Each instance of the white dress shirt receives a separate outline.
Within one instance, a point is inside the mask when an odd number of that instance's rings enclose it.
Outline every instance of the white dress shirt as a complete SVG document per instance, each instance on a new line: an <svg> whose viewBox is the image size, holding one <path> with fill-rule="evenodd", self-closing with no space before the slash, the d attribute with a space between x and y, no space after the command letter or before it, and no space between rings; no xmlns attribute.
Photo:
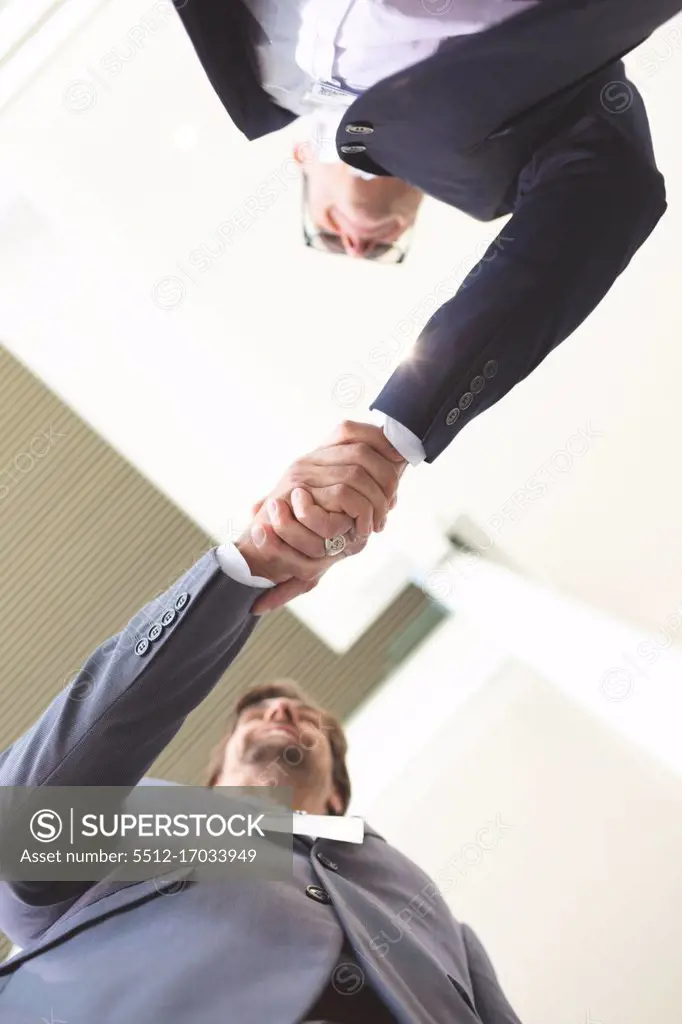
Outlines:
<svg viewBox="0 0 682 1024"><path fill-rule="evenodd" d="M339 160L335 143L336 130L344 110L360 94L381 80L427 58L437 51L443 40L481 31L534 5L539 0L245 0L268 39L258 48L262 85L279 105L301 116L309 116L321 159L332 162ZM323 96L315 91L321 82L341 87L337 94Z"/></svg>
<svg viewBox="0 0 682 1024"><path fill-rule="evenodd" d="M246 560L234 543L224 543L217 548L216 557L223 572L229 577L237 582L259 589L266 589L274 587L275 583L265 578L252 575Z"/></svg>

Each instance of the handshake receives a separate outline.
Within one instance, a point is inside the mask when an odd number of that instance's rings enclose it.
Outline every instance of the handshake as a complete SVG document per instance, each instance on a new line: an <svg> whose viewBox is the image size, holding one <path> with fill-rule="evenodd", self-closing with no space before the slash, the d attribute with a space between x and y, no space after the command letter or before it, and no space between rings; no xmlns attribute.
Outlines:
<svg viewBox="0 0 682 1024"><path fill-rule="evenodd" d="M407 463L384 436L380 427L346 420L336 431L328 443L296 461L269 495L253 507L251 524L236 544L254 576L266 578L276 585L257 598L252 613L260 615L280 607L295 597L312 590L332 564L363 549L372 532L383 531L389 510L395 506L398 483ZM326 542L342 536L346 544L338 554L330 554Z"/></svg>

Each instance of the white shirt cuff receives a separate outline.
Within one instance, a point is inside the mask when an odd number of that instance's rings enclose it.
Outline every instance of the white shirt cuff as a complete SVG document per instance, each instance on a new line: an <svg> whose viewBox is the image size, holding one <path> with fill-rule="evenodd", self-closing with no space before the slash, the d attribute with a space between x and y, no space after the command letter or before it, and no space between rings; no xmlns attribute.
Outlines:
<svg viewBox="0 0 682 1024"><path fill-rule="evenodd" d="M425 460L426 454L421 441L414 433L392 418L380 413L380 420L383 424L384 435L402 457L408 461L412 466L416 466Z"/></svg>
<svg viewBox="0 0 682 1024"><path fill-rule="evenodd" d="M256 588L267 589L275 586L274 582L265 578L252 575L246 560L234 544L225 542L216 549L216 556L221 569L225 574L236 582Z"/></svg>

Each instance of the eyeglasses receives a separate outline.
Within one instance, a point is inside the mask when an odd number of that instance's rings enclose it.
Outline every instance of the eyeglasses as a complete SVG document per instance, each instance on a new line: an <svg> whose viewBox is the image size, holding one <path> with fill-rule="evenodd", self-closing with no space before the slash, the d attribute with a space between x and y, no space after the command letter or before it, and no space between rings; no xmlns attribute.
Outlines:
<svg viewBox="0 0 682 1024"><path fill-rule="evenodd" d="M307 246L321 252L342 255L347 254L341 237L337 234L320 229L313 223L308 207L308 183L304 173L303 178L302 201L302 228L304 241ZM374 262L397 265L402 263L408 254L413 228L409 227L395 243L376 242L363 253L363 258Z"/></svg>

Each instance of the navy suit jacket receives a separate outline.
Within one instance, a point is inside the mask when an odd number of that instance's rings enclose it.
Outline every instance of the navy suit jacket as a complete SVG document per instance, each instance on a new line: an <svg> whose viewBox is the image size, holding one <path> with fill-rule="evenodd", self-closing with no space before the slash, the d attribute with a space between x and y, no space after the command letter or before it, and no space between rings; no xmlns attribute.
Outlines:
<svg viewBox="0 0 682 1024"><path fill-rule="evenodd" d="M569 336L595 308L655 226L666 207L664 181L655 164L647 117L640 94L628 79L620 59L681 8L680 0L540 0L538 5L482 33L445 41L434 55L370 88L349 107L337 133L337 149L343 161L376 174L396 177L485 222L510 213L512 217L452 297L446 295L417 340L412 358L398 365L372 406L397 419L422 439L428 461L433 461L463 427L530 373L552 349ZM240 0L174 0L186 30L214 88L237 127L251 140L285 126L296 116L276 104L261 87L255 45L260 30ZM386 368L390 356L384 345L368 355L378 369ZM449 291L445 281L434 290Z"/></svg>

